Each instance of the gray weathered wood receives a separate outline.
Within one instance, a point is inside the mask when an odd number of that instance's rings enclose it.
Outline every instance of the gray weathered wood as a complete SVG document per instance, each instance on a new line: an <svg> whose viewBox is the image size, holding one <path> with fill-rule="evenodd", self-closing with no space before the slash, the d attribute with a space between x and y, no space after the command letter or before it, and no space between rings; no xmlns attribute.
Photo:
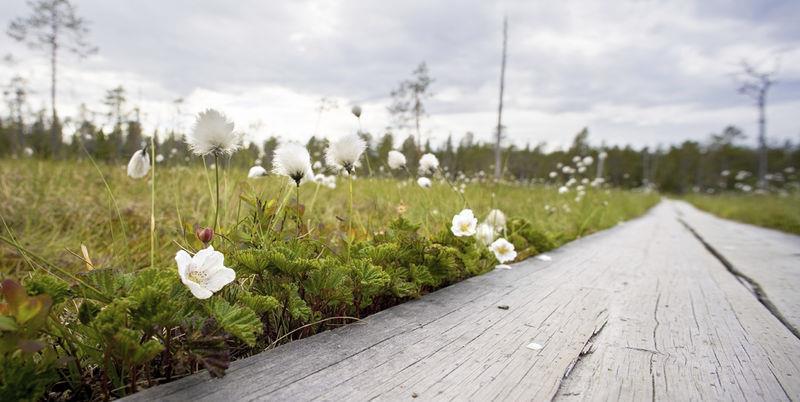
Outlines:
<svg viewBox="0 0 800 402"><path fill-rule="evenodd" d="M800 341L679 222L674 202L663 202L644 217L572 243L552 253L553 262L530 260L515 265L513 270L498 270L460 283L374 315L361 322L321 334L233 363L225 379L213 380L203 373L133 395L130 400L281 400L456 399L479 400L612 399L635 400L656 398L666 400L733 399L774 400L800 399L800 368L793 362L800 359ZM534 341L543 347L537 351L525 346ZM508 304L509 310L496 308Z"/></svg>
<svg viewBox="0 0 800 402"><path fill-rule="evenodd" d="M707 243L723 256L738 275L742 276L754 289L766 302L771 303L794 329L796 334L800 334L800 236L719 218L697 209L685 202L675 202L674 204L682 220L687 224Z"/></svg>

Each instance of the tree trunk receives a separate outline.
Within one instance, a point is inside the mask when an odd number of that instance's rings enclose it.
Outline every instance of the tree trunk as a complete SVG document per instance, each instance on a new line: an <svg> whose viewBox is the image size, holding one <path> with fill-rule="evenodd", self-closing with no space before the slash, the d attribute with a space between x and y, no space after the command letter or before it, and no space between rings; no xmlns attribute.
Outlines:
<svg viewBox="0 0 800 402"><path fill-rule="evenodd" d="M57 63L58 35L57 16L54 8L53 19L51 44L51 110L52 114L51 131L51 153L54 158L58 151L58 147L60 143L60 129L58 126L58 120L56 108L56 85Z"/></svg>
<svg viewBox="0 0 800 402"><path fill-rule="evenodd" d="M759 135L758 140L759 144L758 157L758 184L759 188L763 188L766 186L765 177L768 166L767 154L766 133L765 101L766 92L763 90L759 96L758 104L759 110L759 118L758 122L759 128Z"/></svg>
<svg viewBox="0 0 800 402"><path fill-rule="evenodd" d="M495 180L500 180L502 174L501 161L502 120L503 103L504 87L504 80L506 64L507 32L507 18L504 18L503 27L503 41L501 67L499 99L498 114L498 120L496 130L495 153L495 163L494 174Z"/></svg>

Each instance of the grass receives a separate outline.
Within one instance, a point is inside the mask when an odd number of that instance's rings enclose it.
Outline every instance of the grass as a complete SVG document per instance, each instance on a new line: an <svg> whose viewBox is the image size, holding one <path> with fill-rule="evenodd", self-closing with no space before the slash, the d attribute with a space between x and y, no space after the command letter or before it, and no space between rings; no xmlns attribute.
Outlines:
<svg viewBox="0 0 800 402"><path fill-rule="evenodd" d="M56 264L74 271L85 269L85 262L74 255L82 255L81 245L85 245L94 266L134 269L150 266L150 186L147 180L133 180L127 177L123 166L99 165L100 173L87 161L68 161L2 160L0 164L0 213L17 239L27 248ZM499 208L509 216L527 218L540 230L552 235L558 245L640 215L657 201L657 196L618 190L590 190L580 203L573 202L574 195L558 195L554 188L542 186L519 186L504 184L476 183L467 186L465 196L478 217L482 219L491 208ZM156 239L154 261L156 266L173 266L175 252L194 237L194 225L213 226L213 169L206 170L198 160L195 166L157 168L157 193L155 201ZM354 225L364 235L380 231L404 208L406 217L413 222L423 223L422 232L429 234L441 230L463 206L463 202L445 182L438 182L426 191L408 181L360 178L354 181L355 202ZM224 169L221 175L221 224L226 231L247 213L240 199L243 194L257 194L265 198L282 199L291 188L284 185L285 180L277 177L248 180L244 169ZM337 218L347 216L348 182L341 177L335 190L311 183L301 186L300 194L309 226L336 224ZM18 277L25 269L25 261L11 247L1 245L3 274ZM546 206L552 207L554 212L545 211Z"/></svg>
<svg viewBox="0 0 800 402"><path fill-rule="evenodd" d="M697 207L720 217L734 220L759 226L771 228L794 234L800 234L800 194L795 193L788 195L766 194L736 194L706 195L690 195L685 198Z"/></svg>
<svg viewBox="0 0 800 402"><path fill-rule="evenodd" d="M0 303L0 400L36 399L48 393L55 399L109 400L204 369L214 376L222 376L230 361L352 321L458 281L493 270L498 259L475 237L455 237L449 228L452 217L468 205L482 221L493 207L502 210L509 218L502 235L515 245L520 260L637 216L659 201L656 194L591 188L580 198L574 191L561 195L551 186L473 181L450 184L437 179L429 190L419 187L412 178L340 178L335 190L312 182L297 187L285 178L246 179L245 169L222 168L217 187L216 169L197 164L178 167L158 167L144 180L129 179L123 166L95 165L88 161L1 160L0 165L0 217L3 222L0 246L0 263L5 279L0 289L6 303ZM204 247L195 236L194 226L211 227L218 227L212 243L237 276L210 296L192 295L186 285L201 286L179 280L175 258L177 250L195 251ZM465 187L463 196L454 188Z"/></svg>

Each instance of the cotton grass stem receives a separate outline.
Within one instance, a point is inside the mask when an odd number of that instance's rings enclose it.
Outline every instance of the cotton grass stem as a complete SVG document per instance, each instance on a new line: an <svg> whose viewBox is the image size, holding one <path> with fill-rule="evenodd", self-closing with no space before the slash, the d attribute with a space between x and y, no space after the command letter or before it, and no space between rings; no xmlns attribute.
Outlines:
<svg viewBox="0 0 800 402"><path fill-rule="evenodd" d="M215 184L216 190L215 203L214 226L214 232L217 232L218 224L218 217L220 209L219 183L219 158L218 153L215 152L214 155L215 164L214 162L215 172Z"/></svg>
<svg viewBox="0 0 800 402"><path fill-rule="evenodd" d="M156 161L155 154L156 156L155 140L153 135L150 139L151 143L151 148L153 156L151 159L152 168L151 169L152 173L151 180L151 205L150 228L150 264L151 268L155 266L155 246L156 242L155 235L156 237L155 224L155 208L156 186L156 168L155 170Z"/></svg>

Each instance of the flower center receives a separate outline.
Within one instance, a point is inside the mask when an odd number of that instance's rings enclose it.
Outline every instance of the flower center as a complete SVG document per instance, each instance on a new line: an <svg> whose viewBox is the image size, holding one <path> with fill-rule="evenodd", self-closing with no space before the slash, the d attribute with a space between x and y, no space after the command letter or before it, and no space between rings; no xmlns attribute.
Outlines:
<svg viewBox="0 0 800 402"><path fill-rule="evenodd" d="M470 224L467 222L463 222L465 223L461 223L460 227L461 231L465 232L469 230L469 228Z"/></svg>
<svg viewBox="0 0 800 402"><path fill-rule="evenodd" d="M196 266L190 266L189 271L187 275L188 279L196 283L203 285L207 283L208 279L208 275L206 272L197 270Z"/></svg>
<svg viewBox="0 0 800 402"><path fill-rule="evenodd" d="M506 254L509 251L507 246L503 245L497 248L498 253L502 254Z"/></svg>

